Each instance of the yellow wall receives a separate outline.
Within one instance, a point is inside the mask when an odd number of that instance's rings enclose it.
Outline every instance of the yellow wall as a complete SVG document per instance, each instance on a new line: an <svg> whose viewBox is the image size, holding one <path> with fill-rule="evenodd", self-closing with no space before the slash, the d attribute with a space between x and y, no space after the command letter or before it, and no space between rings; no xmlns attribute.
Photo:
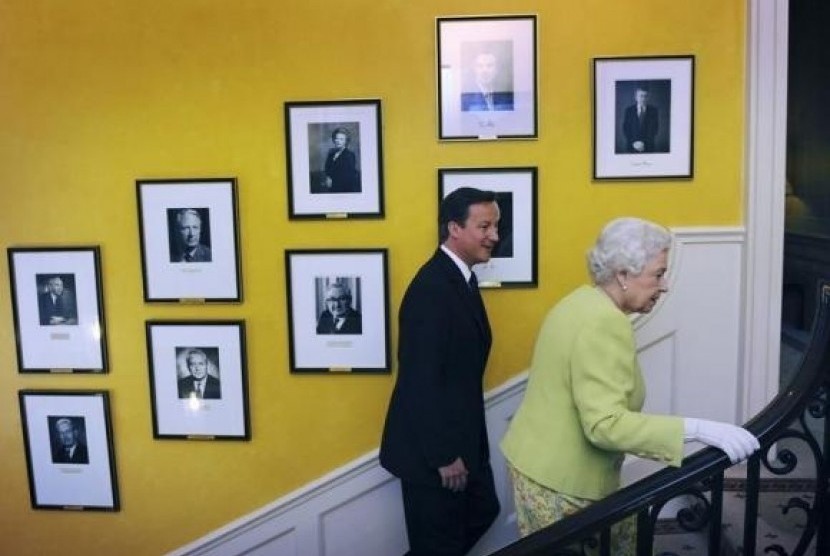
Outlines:
<svg viewBox="0 0 830 556"><path fill-rule="evenodd" d="M0 0L0 243L4 246L101 244L111 372L105 375L45 376L17 373L10 302L5 294L0 305L0 554L158 554L186 543L289 492L377 446L393 376L298 376L288 374L283 249L305 247L389 247L393 351L398 305L408 280L434 247L437 167L534 165L539 167L539 288L485 292L496 338L485 386L492 388L525 368L540 318L550 304L585 278L583 253L604 221L621 214L641 215L671 225L731 225L741 223L744 89L744 2L720 0L610 2L606 0L349 0L167 0ZM435 16L506 12L539 14L539 140L531 141L441 144L436 140L434 34ZM696 54L695 176L693 180L595 184L591 180L591 132L590 59L596 55ZM245 303L202 307L156 305L143 303L134 181L140 177L196 177L237 176ZM143 321L153 318L244 318L247 325L252 440L248 442L159 441L152 435ZM283 101L378 97L383 100L386 218L378 221L288 222L286 206ZM110 392L122 511L113 514L35 511L30 508L17 396L20 388L106 389ZM8 283L8 269L2 264L0 282Z"/></svg>

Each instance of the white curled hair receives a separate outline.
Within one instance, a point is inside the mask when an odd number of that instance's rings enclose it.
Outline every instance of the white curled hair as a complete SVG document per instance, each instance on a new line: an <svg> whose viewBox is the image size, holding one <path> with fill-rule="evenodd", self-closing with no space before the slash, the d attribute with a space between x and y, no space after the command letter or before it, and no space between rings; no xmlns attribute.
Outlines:
<svg viewBox="0 0 830 556"><path fill-rule="evenodd" d="M606 284L620 271L626 271L635 276L640 274L647 263L671 245L671 233L665 228L652 222L637 218L627 217L613 220L604 227L594 246L587 254L588 268L595 284Z"/></svg>

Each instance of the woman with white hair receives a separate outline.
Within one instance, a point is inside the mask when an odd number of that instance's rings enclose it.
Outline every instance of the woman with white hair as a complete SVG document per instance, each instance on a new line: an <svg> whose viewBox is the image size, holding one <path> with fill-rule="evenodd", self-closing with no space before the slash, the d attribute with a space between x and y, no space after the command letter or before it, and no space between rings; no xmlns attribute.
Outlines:
<svg viewBox="0 0 830 556"><path fill-rule="evenodd" d="M637 218L619 218L606 225L588 256L588 265L594 284L581 286L558 302L547 315L536 340L526 393L501 444L511 472L520 533L525 536L583 508L619 488L621 466L625 452L677 466L681 465L684 440L697 440L723 450L734 464L760 448L757 439L743 428L724 423L682 417L641 413L645 395L644 381L638 364L634 335L628 314L650 312L667 288L667 267L671 236L665 228ZM625 520L612 534L612 554L634 554L634 520Z"/></svg>

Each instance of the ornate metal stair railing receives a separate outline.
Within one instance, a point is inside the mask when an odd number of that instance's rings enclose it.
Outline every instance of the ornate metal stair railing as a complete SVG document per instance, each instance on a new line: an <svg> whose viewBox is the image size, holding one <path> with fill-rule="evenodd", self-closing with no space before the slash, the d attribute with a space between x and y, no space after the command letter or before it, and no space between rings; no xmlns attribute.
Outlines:
<svg viewBox="0 0 830 556"><path fill-rule="evenodd" d="M815 555L830 555L830 425L828 421L830 390L830 281L819 286L818 308L809 344L796 374L788 387L780 392L768 405L745 425L760 441L762 449L747 461L746 473L742 554L776 554L782 556L802 556L815 539ZM720 555L723 547L722 525L724 472L731 465L725 454L713 448L705 448L684 459L682 467L661 470L614 493L572 516L521 539L495 552L491 556L611 555L612 526L626 519L637 519L637 555L653 556L655 526L660 512L668 502L683 496L693 498L694 504L677 512L676 519L680 527L688 531L702 531L708 526L708 555ZM781 510L785 513L797 509L806 513L806 523L794 550L789 554L780 544L757 547L757 527L761 466L777 477L792 472L799 464L797 453L788 446L794 442L803 443L815 469L813 504L795 497ZM808 418L821 424L821 439L815 436L808 425Z"/></svg>

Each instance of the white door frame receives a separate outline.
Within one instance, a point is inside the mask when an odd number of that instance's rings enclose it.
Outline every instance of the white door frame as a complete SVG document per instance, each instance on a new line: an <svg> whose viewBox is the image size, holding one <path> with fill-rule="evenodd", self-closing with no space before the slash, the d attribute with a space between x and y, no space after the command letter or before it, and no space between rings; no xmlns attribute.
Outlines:
<svg viewBox="0 0 830 556"><path fill-rule="evenodd" d="M745 298L742 372L743 380L743 399L739 400L741 416L745 421L762 409L778 390L780 362L780 342L786 166L788 32L789 0L748 0L747 61L746 195L745 216L747 242L745 266Z"/></svg>

